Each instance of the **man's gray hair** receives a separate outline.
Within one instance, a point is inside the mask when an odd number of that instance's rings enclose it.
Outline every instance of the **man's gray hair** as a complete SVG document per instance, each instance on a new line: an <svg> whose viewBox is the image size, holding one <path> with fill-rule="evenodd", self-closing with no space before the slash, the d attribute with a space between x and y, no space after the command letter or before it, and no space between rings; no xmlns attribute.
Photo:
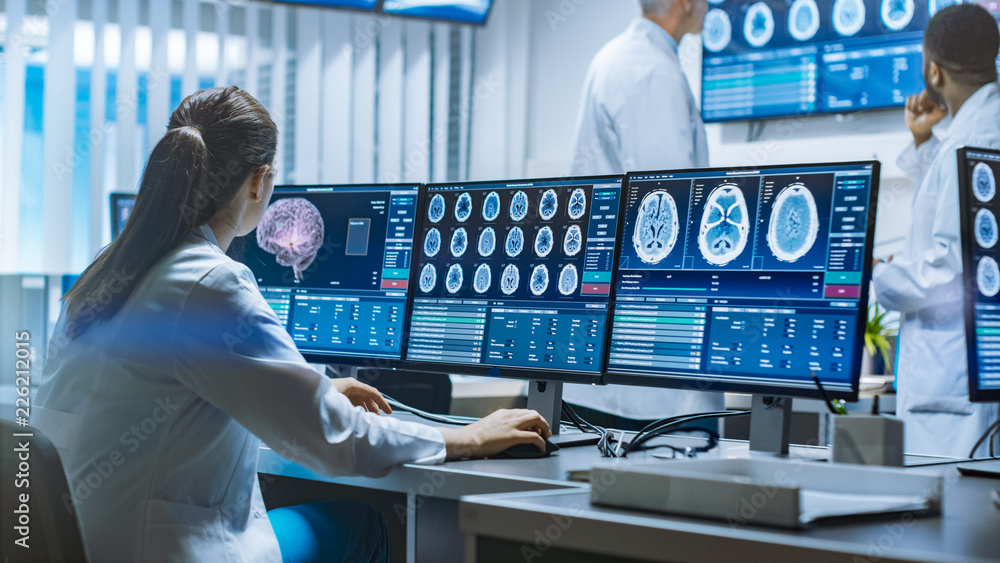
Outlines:
<svg viewBox="0 0 1000 563"><path fill-rule="evenodd" d="M665 14L670 8L674 0L639 0L640 7L644 16Z"/></svg>

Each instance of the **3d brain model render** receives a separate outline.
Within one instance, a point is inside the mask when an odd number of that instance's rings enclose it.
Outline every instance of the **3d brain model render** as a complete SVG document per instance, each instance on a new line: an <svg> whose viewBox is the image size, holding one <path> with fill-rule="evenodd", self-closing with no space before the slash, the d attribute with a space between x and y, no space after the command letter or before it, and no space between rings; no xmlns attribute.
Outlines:
<svg viewBox="0 0 1000 563"><path fill-rule="evenodd" d="M301 280L303 271L311 265L324 241L324 223L319 211L312 203L302 198L285 198L272 203L267 209L257 228L257 242L260 248L275 255L279 265L292 267L296 280Z"/></svg>

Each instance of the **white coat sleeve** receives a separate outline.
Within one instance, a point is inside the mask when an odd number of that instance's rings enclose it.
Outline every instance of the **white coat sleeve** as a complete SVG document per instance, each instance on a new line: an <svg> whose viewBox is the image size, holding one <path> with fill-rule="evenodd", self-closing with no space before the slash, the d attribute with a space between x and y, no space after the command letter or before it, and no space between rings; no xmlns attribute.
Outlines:
<svg viewBox="0 0 1000 563"><path fill-rule="evenodd" d="M676 75L661 68L648 73L637 81L612 116L619 138L625 171L692 168L696 166L694 121L692 117L697 109L690 104L688 87L682 75Z"/></svg>
<svg viewBox="0 0 1000 563"><path fill-rule="evenodd" d="M930 139L922 144L918 147L912 141L909 145L900 155L897 160L897 164L900 168L915 184L919 185L922 181L927 171L941 147L941 140L933 134Z"/></svg>
<svg viewBox="0 0 1000 563"><path fill-rule="evenodd" d="M440 432L431 427L373 414L351 405L348 399L305 362L292 340L258 290L248 268L233 261L212 269L193 289L182 312L175 337L175 375L180 382L204 399L224 411L276 451L292 452L293 461L327 475L363 474L369 476L382 476L401 463L441 463L445 457L445 444Z"/></svg>

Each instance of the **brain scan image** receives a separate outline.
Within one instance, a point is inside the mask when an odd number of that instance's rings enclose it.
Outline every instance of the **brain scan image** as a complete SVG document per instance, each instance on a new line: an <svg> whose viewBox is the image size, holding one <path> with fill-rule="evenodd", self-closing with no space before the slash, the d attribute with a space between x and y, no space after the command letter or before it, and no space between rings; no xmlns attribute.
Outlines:
<svg viewBox="0 0 1000 563"><path fill-rule="evenodd" d="M563 295L571 295L576 291L578 284L578 275L576 267L571 264L567 264L562 270L558 279L558 290Z"/></svg>
<svg viewBox="0 0 1000 563"><path fill-rule="evenodd" d="M440 194L436 194L432 198L428 208L428 219L433 223L438 223L443 219L446 209L446 205L444 197Z"/></svg>
<svg viewBox="0 0 1000 563"><path fill-rule="evenodd" d="M933 17L938 11L948 6L962 3L962 0L929 0L928 5L929 14Z"/></svg>
<svg viewBox="0 0 1000 563"><path fill-rule="evenodd" d="M481 257L488 257L494 252L496 244L496 235L494 229L491 227L486 227L479 236L478 245L478 251Z"/></svg>
<svg viewBox="0 0 1000 563"><path fill-rule="evenodd" d="M434 289L437 279L437 271L433 264L426 264L422 269L419 277L418 284L422 292L428 293Z"/></svg>
<svg viewBox="0 0 1000 563"><path fill-rule="evenodd" d="M541 257L545 257L551 252L553 245L553 233L551 227L545 226L540 229L536 235L534 243L534 249L537 256Z"/></svg>
<svg viewBox="0 0 1000 563"><path fill-rule="evenodd" d="M582 249L583 241L582 229L577 225L571 225L564 236L563 247L563 251L566 256L575 256Z"/></svg>
<svg viewBox="0 0 1000 563"><path fill-rule="evenodd" d="M711 192L707 200L701 222L698 239L700 251L705 259L712 264L722 266L737 258L743 251L749 237L749 224L747 204L742 193L735 184L722 184Z"/></svg>
<svg viewBox="0 0 1000 563"><path fill-rule="evenodd" d="M522 229L518 227L513 227L507 234L505 245L505 251L508 257L514 258L520 254L524 246L524 235Z"/></svg>
<svg viewBox="0 0 1000 563"><path fill-rule="evenodd" d="M483 202L482 215L483 219L487 221L492 221L496 220L500 213L501 205L499 194L492 190L486 197Z"/></svg>
<svg viewBox="0 0 1000 563"><path fill-rule="evenodd" d="M880 11L883 24L889 29L895 31L901 30L909 24L914 14L915 8L914 0L882 0Z"/></svg>
<svg viewBox="0 0 1000 563"><path fill-rule="evenodd" d="M818 31L820 24L820 13L815 0L794 0L789 11L788 28L790 35L795 39L799 41L806 41L812 38Z"/></svg>
<svg viewBox="0 0 1000 563"><path fill-rule="evenodd" d="M571 219L576 220L580 219L586 211L587 200L586 199L586 192L581 188L577 188L571 193L568 204L568 214Z"/></svg>
<svg viewBox="0 0 1000 563"><path fill-rule="evenodd" d="M472 199L468 192L463 192L457 199L454 212L455 219L460 222L465 222L471 215L473 207Z"/></svg>
<svg viewBox="0 0 1000 563"><path fill-rule="evenodd" d="M842 36L848 37L853 35L862 29L865 22L866 15L863 0L835 0L832 15L834 29Z"/></svg>
<svg viewBox="0 0 1000 563"><path fill-rule="evenodd" d="M641 202L632 237L633 246L639 258L644 262L651 264L657 264L670 254L677 240L679 229L678 212L674 198L667 191L657 190L646 195Z"/></svg>
<svg viewBox="0 0 1000 563"><path fill-rule="evenodd" d="M730 19L728 15L724 10L718 9L712 9L707 14L705 18L702 35L704 47L711 52L717 52L721 51L727 47L731 41L732 27Z"/></svg>
<svg viewBox="0 0 1000 563"><path fill-rule="evenodd" d="M441 246L441 236L439 230L436 228L431 228L425 236L424 245L423 247L425 255L429 257L433 257L437 255Z"/></svg>
<svg viewBox="0 0 1000 563"><path fill-rule="evenodd" d="M450 250L452 255L457 258L462 256L466 251L468 244L468 236L465 228L458 228L452 235L450 246Z"/></svg>
<svg viewBox="0 0 1000 563"><path fill-rule="evenodd" d="M489 289L491 282L491 270L487 264L481 264L476 270L473 283L474 290L478 293L484 293Z"/></svg>
<svg viewBox="0 0 1000 563"><path fill-rule="evenodd" d="M807 187L800 183L794 183L781 190L775 199L770 218L766 239L771 252L781 261L793 262L806 255L815 243L819 230L819 216L814 197Z"/></svg>
<svg viewBox="0 0 1000 563"><path fill-rule="evenodd" d="M518 191L513 196L510 203L509 214L510 218L515 221L520 221L524 219L527 214L529 201L526 193L522 191Z"/></svg>
<svg viewBox="0 0 1000 563"><path fill-rule="evenodd" d="M549 283L549 275L547 267L541 264L536 266L532 272L529 284L529 288L534 295L538 296L543 294L547 288Z"/></svg>
<svg viewBox="0 0 1000 563"><path fill-rule="evenodd" d="M459 264L453 264L449 269L447 273L447 277L445 282L446 288L450 293L455 293L460 290L463 282L463 270Z"/></svg>
<svg viewBox="0 0 1000 563"><path fill-rule="evenodd" d="M986 256L979 261L977 272L977 282L980 292L987 297L994 297L1000 290L1000 268L997 263L993 258Z"/></svg>
<svg viewBox="0 0 1000 563"><path fill-rule="evenodd" d="M513 293L517 290L519 283L519 270L514 264L508 264L503 271L500 282L500 289L504 294L509 295Z"/></svg>
<svg viewBox="0 0 1000 563"><path fill-rule="evenodd" d="M747 11L744 23L744 35L748 44L754 47L761 47L767 44L773 36L774 26L774 20L772 10L763 2L758 2L750 6Z"/></svg>
<svg viewBox="0 0 1000 563"><path fill-rule="evenodd" d="M997 243L998 237L998 227L996 218L988 209L981 209L976 213L974 230L976 239L979 245L984 248L991 248Z"/></svg>
<svg viewBox="0 0 1000 563"><path fill-rule="evenodd" d="M981 162L976 164L973 170L973 192L976 198L982 202L988 202L994 198L996 190L996 184L994 175L991 168L986 164Z"/></svg>
<svg viewBox="0 0 1000 563"><path fill-rule="evenodd" d="M547 189L542 195L539 202L539 215L544 220L549 220L553 218L558 208L558 201L556 193L553 189Z"/></svg>
<svg viewBox="0 0 1000 563"><path fill-rule="evenodd" d="M324 223L319 211L312 203L303 198L285 198L272 203L265 212L257 228L257 242L260 248L275 255L277 263L283 266L292 267L296 280L303 280L302 272L312 264L324 240Z"/></svg>

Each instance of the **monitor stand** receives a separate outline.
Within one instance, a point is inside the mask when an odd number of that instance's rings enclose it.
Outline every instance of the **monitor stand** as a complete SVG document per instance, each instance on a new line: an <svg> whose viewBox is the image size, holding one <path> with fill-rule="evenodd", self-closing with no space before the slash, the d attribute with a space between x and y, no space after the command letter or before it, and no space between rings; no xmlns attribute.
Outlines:
<svg viewBox="0 0 1000 563"><path fill-rule="evenodd" d="M597 444L599 438L596 434L582 432L577 429L565 429L561 431L559 422L562 417L562 397L563 383L543 380L530 380L527 401L527 408L535 410L549 423L553 434L549 441L561 447L581 446Z"/></svg>
<svg viewBox="0 0 1000 563"><path fill-rule="evenodd" d="M752 399L749 447L751 451L788 455L789 447L792 397L778 397L753 394Z"/></svg>

